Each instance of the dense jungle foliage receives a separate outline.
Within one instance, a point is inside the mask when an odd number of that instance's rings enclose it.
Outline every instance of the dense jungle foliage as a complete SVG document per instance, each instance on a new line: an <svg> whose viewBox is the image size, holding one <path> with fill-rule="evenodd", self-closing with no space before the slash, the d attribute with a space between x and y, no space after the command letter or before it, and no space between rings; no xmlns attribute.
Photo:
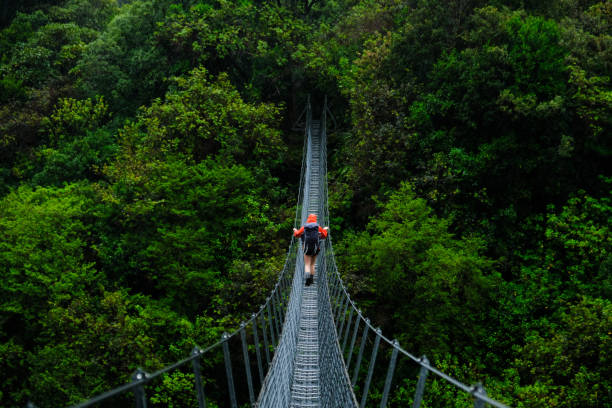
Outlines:
<svg viewBox="0 0 612 408"><path fill-rule="evenodd" d="M42 408L66 406L126 382L137 366L152 371L185 357L195 345L209 345L255 310L276 280L289 243L301 161L302 133L290 131L310 92L316 105L328 94L338 125L329 138L331 229L340 269L359 303L385 333L416 354L427 354L434 365L467 384L482 379L490 396L515 407L612 407L612 2L588 0L6 0L0 8L0 407L24 406L29 399ZM192 382L177 374L166 378L151 397L152 407L180 406ZM454 391L434 384L425 395L424 407L472 406L468 399L456 402ZM410 406L414 380L396 380L393 406Z"/></svg>

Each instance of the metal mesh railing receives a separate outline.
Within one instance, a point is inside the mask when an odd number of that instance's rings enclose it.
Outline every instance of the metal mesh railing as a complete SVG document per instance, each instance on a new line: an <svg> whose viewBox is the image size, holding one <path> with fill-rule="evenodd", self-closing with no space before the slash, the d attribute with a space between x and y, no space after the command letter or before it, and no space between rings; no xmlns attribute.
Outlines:
<svg viewBox="0 0 612 408"><path fill-rule="evenodd" d="M195 346L190 356L153 373L148 373L140 369L133 373L131 382L71 407L82 408L99 405L110 406L120 406L125 404L114 403L120 395L130 392L134 394L136 408L146 408L148 404L146 386L165 375L187 367L193 376L193 385L198 407L203 408L207 406L207 399L204 387L205 377L201 364L203 358L213 358L215 352L222 352L225 371L225 384L217 386L225 388L215 391L216 396L215 402L223 406L237 407L248 401L251 405L255 404L256 389L263 383L265 374L271 364L273 354L278 347L284 321L285 312L289 306L293 274L288 272L294 270L296 265L295 240L292 240L288 257L278 280L266 301L248 321L242 323L238 329L231 333L224 333L218 342L204 349ZM210 373L210 377L218 377L217 373ZM243 392L237 393L238 385ZM237 385L236 375L240 381Z"/></svg>
<svg viewBox="0 0 612 408"><path fill-rule="evenodd" d="M301 252L300 245L295 245L290 250L290 256L296 257L295 266L293 276L291 295L287 310L285 323L278 348L260 392L257 407L289 407L291 398L291 386L293 379L294 357L296 353L297 347L301 302L304 285L303 275L304 261ZM306 130L301 174L300 191L296 213L295 228L304 221L308 208L308 193L310 189L310 161L312 146L311 147L310 123L313 118L309 102L306 109Z"/></svg>
<svg viewBox="0 0 612 408"><path fill-rule="evenodd" d="M134 372L129 383L72 406L71 408L84 408L94 406L126 406L125 393L133 393L134 403L137 408L146 408L148 404L147 387L164 376L179 370L189 372L193 379L193 385L198 407L203 408L212 400L205 393L205 384L207 379L220 377L218 367L205 372L201 363L203 359L215 359L222 352L222 366L225 372L223 381L217 381L214 402L220 406L228 406L234 408L247 402L253 406L257 405L257 396L266 401L266 394L257 390L283 390L289 388L287 378L283 376L291 365L295 346L291 334L299 320L296 316L299 311L303 282L303 276L295 271L303 271L303 257L299 256L300 247L296 239L292 238L285 263L276 283L265 302L256 313L252 314L250 319L240 324L238 329L231 333L224 333L218 342L204 349L195 347L188 357L153 373L148 373L141 369ZM304 141L304 149L297 206L294 226L298 226L303 218L308 206L303 204L304 191L308 191L307 154L310 139L307 134ZM27 406L35 407L33 401ZM311 113L309 108L308 115L311 119ZM279 391L276 394L287 394Z"/></svg>
<svg viewBox="0 0 612 408"><path fill-rule="evenodd" d="M338 341L333 317L328 274L330 270L329 260L334 260L327 255L332 252L331 233L323 246L319 259L319 354L321 393L321 407L357 407L357 402L351 386ZM327 100L325 100L321 120L321 134L320 165L321 183L319 183L319 194L321 198L319 212L322 225L328 225L329 219L327 184L327 136L326 127Z"/></svg>
<svg viewBox="0 0 612 408"><path fill-rule="evenodd" d="M330 234L322 251L323 256L322 263L327 284L328 292L321 295L321 318L331 323L321 326L320 341L322 345L320 360L325 369L321 368L322 386L330 387L325 394L329 395L330 400L321 406L344 407L357 405L361 407L378 405L382 408L388 405L395 370L402 357L417 365L419 372L412 407L420 408L426 387L428 374L431 373L472 397L476 408L484 407L486 403L498 408L507 408L507 406L488 397L481 384L469 386L443 373L432 366L426 356L416 357L402 348L398 341L389 339L383 335L380 329L374 327L352 300L340 276L333 251L332 238ZM329 220L329 212L327 188L326 134L325 125L328 108L326 98L322 114L322 154L321 163L324 180L321 186L323 190L321 205L322 222ZM359 398L354 403L342 392L349 375L351 388ZM376 375L379 375L376 382L379 386L375 393L370 391ZM381 356L385 357L387 365L381 369Z"/></svg>

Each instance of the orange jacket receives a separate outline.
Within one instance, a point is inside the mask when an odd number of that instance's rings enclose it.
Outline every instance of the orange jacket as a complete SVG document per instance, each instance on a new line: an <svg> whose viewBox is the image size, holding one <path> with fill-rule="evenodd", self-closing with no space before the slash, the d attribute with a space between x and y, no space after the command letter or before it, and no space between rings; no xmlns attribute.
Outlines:
<svg viewBox="0 0 612 408"><path fill-rule="evenodd" d="M319 230L320 238L325 239L328 235L328 231L319 226L318 228ZM316 223L317 221L317 216L314 214L309 214L307 218L307 223ZM304 227L303 225L300 229L294 232L294 236L297 237L301 237L304 232Z"/></svg>

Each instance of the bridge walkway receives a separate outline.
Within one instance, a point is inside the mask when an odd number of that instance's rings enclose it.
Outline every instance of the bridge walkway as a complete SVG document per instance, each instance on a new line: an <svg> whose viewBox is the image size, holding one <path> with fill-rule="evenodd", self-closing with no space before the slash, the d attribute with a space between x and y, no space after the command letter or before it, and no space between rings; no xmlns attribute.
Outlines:
<svg viewBox="0 0 612 408"><path fill-rule="evenodd" d="M320 397L319 378L319 354L318 331L319 322L318 315L318 277L315 275L315 282L303 290L298 337L293 377L293 382L291 386L291 408L302 408L319 407ZM320 202L319 192L321 143L320 138L320 121L313 120L311 127L311 149L312 157L311 161L308 201L308 213L318 213Z"/></svg>

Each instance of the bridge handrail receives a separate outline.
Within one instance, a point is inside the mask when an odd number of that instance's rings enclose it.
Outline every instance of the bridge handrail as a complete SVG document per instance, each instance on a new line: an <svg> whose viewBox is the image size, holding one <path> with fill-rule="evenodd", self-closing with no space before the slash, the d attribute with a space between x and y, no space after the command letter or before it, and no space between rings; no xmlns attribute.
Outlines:
<svg viewBox="0 0 612 408"><path fill-rule="evenodd" d="M347 298L349 303L361 321L366 325L378 336L390 346L398 350L398 352L406 356L422 367L466 392L478 399L491 405L498 408L510 408L504 404L492 399L480 391L478 385L469 386L440 371L427 362L425 356L417 357L400 346L397 340L392 340L383 335L381 330L373 325L370 320L364 316L361 310L351 298L343 283L338 270L334 268L334 272L342 285L342 291ZM331 235L330 238L330 246L331 248ZM332 258L333 256L333 248L332 250ZM333 263L335 267L335 261Z"/></svg>
<svg viewBox="0 0 612 408"><path fill-rule="evenodd" d="M268 310L272 300L281 286L283 280L287 275L290 268L287 268L296 240L292 237L290 243L289 253L282 271L275 285L264 303L260 306L258 311L252 314L248 320L241 322L240 327L229 333L224 333L221 340L203 349L195 347L190 356L178 361L152 373L147 373L139 369L132 376L133 381L100 394L85 401L70 406L70 408L86 408L118 395L135 389L166 373L170 372L195 360L215 348L222 345L243 331L248 324L256 323L256 319L260 318L264 312ZM27 407L36 407L31 402ZM269 321L268 325L274 324ZM262 345L256 345L260 348Z"/></svg>
<svg viewBox="0 0 612 408"><path fill-rule="evenodd" d="M203 355L213 349L224 344L246 329L244 328L251 324L256 332L257 319L261 318L265 326L264 312L268 311L268 327L277 326L279 315L282 325L284 317L282 311L283 305L279 305L277 310L276 303L272 306L274 313L270 312L273 299L281 296L280 292L284 285L285 290L291 289L288 282L294 272L290 264L295 260L295 247L297 240L292 236L283 268L276 282L269 295L256 313L253 313L249 319L241 323L240 327L229 333L224 333L221 340L203 349L195 347L190 356L167 366L153 373L147 373L139 369L132 375L132 382L117 387L81 402L70 406L70 408L86 408L118 395L131 391L137 392L139 388L152 380L198 359ZM301 221L300 211L302 195L304 188L305 178L307 137L305 137L302 160L300 181L294 226L298 226ZM261 376L262 365L259 354L261 344L257 343L257 361ZM310 121L311 115L310 95L307 102L306 113ZM265 347L267 348L266 327L262 327ZM203 386L196 381L197 392L203 394ZM278 340L281 334L277 332L277 337L271 340L271 345L275 347L278 343L273 340ZM228 373L228 380L233 382L231 369ZM252 378L248 378L249 388L252 388ZM34 404L30 402L27 407L35 408ZM199 407L207 405L199 401ZM232 398L231 405L235 404L235 398ZM137 408L140 406L137 397ZM250 395L253 403L254 396ZM277 318L276 324L273 318ZM261 378L262 384L265 379ZM254 392L250 389L251 395ZM266 353L266 361L268 360Z"/></svg>
<svg viewBox="0 0 612 408"><path fill-rule="evenodd" d="M340 284L342 291L348 302L343 313L346 314L349 303L352 308L352 313L356 312L359 319L381 339L400 353L406 356L416 363L423 369L434 374L473 396L475 400L475 406L479 406L483 403L487 403L497 408L509 408L508 406L493 399L487 396L483 387L479 384L469 386L440 371L431 365L425 356L417 357L402 348L397 340L391 340L382 334L381 328L375 328L368 319L363 316L362 312L351 298L338 270L332 243L332 234L330 233L325 243L326 249L329 253L333 273ZM324 179L325 201L324 205L325 219L329 221L329 205L327 191L328 187L327 176L327 161L325 155L323 160L324 170ZM322 130L326 138L326 132L325 123L328 110L327 96L325 97L322 118ZM421 395L425 385L424 381L419 384ZM335 300L336 304L344 304L337 295ZM387 395L383 395L383 401L386 401ZM389 390L385 389L384 394L388 394ZM339 342L341 336L337 334Z"/></svg>
<svg viewBox="0 0 612 408"><path fill-rule="evenodd" d="M205 349L198 349L196 353L192 353L191 356L163 368L153 373L144 373L142 378L130 383L118 387L78 404L72 406L72 408L82 408L90 406L143 385L161 375L171 371L198 358L207 352L222 344L226 340L221 340Z"/></svg>

